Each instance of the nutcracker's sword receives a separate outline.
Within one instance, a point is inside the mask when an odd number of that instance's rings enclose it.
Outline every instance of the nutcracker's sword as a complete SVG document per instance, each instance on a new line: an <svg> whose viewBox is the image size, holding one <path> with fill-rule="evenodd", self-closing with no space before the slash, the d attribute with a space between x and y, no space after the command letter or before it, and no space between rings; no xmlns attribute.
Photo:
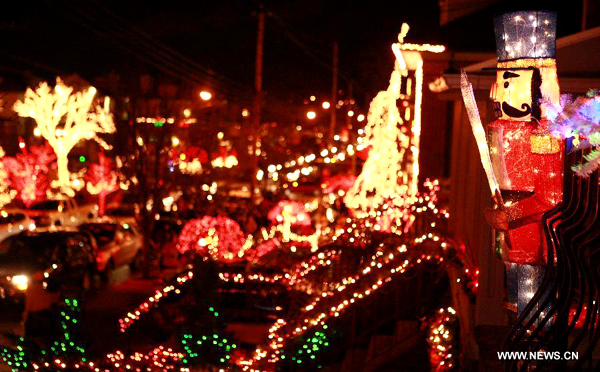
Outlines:
<svg viewBox="0 0 600 372"><path fill-rule="evenodd" d="M499 186L494 172L484 129L482 124L471 83L469 82L465 71L461 69L461 90L463 99L472 129L477 145L483 167L486 174L490 189L493 197L500 208L502 208L503 204Z"/></svg>

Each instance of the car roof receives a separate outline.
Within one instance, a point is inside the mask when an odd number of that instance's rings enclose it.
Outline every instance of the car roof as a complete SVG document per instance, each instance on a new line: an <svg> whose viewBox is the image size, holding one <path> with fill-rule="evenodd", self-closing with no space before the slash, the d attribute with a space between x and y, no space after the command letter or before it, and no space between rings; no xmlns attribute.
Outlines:
<svg viewBox="0 0 600 372"><path fill-rule="evenodd" d="M24 231L22 234L29 236L43 235L50 234L55 234L68 235L77 233L80 231L75 227L70 227L58 226L60 227L53 226L48 227L39 227L34 230L30 231Z"/></svg>
<svg viewBox="0 0 600 372"><path fill-rule="evenodd" d="M23 209L19 208L4 208L3 207L2 212L6 212L7 214L16 213L25 213L27 212Z"/></svg>
<svg viewBox="0 0 600 372"><path fill-rule="evenodd" d="M119 222L114 219L114 218L106 216L102 216L104 217L97 217L88 219L83 222L83 224L115 224Z"/></svg>
<svg viewBox="0 0 600 372"><path fill-rule="evenodd" d="M115 224L124 225L122 224L136 225L135 221L136 220L132 219L131 220L127 217L124 218L103 216L104 217L99 217L88 219L82 223L84 224L82 225L97 224Z"/></svg>

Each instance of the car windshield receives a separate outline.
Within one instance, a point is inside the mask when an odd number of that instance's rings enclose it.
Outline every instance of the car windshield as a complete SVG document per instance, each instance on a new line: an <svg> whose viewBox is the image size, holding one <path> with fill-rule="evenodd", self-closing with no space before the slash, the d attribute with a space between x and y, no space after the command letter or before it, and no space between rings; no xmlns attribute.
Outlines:
<svg viewBox="0 0 600 372"><path fill-rule="evenodd" d="M32 205L29 209L34 210L43 210L41 211L50 210L58 210L59 205L59 201L57 200L48 200L40 202L39 202Z"/></svg>
<svg viewBox="0 0 600 372"><path fill-rule="evenodd" d="M9 213L8 215L4 216L0 215L0 224L12 224L20 222L24 220L26 216L22 213Z"/></svg>
<svg viewBox="0 0 600 372"><path fill-rule="evenodd" d="M96 239L100 247L104 246L111 242L114 239L117 228L117 225L112 223L91 223L82 225L82 228L84 228L91 232Z"/></svg>
<svg viewBox="0 0 600 372"><path fill-rule="evenodd" d="M67 236L63 234L38 234L34 235L20 234L9 237L0 243L0 255L6 255L31 258L36 261L44 262L50 260L59 246L64 245L65 239Z"/></svg>

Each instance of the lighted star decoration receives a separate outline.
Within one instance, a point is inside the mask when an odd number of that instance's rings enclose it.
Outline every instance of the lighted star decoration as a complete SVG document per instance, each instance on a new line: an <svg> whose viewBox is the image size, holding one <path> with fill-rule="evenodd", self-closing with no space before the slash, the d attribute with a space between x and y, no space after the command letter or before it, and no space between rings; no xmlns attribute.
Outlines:
<svg viewBox="0 0 600 372"><path fill-rule="evenodd" d="M108 150L109 145L96 135L100 133L112 133L116 130L113 118L109 111L109 100L107 96L104 101L104 107L95 104L96 89L91 87L79 92L74 93L73 88L64 84L59 77L53 90L45 81L34 90L29 87L25 93L23 101L17 101L12 109L21 117L29 117L35 120L37 125L36 131L47 140L57 156L58 178L52 185L69 195L73 195L72 182L68 168L68 154L77 143L85 139L93 139Z"/></svg>

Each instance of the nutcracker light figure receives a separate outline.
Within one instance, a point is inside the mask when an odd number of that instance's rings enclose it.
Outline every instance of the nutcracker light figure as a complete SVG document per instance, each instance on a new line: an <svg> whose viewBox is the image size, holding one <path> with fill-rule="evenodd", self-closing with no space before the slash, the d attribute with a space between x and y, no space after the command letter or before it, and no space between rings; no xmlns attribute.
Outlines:
<svg viewBox="0 0 600 372"><path fill-rule="evenodd" d="M496 70L496 81L493 85L490 94L497 119L488 126L489 159L497 187L495 199L497 204L496 208L486 210L486 219L496 232L496 249L506 264L509 307L520 313L535 293L542 277L547 255L546 243L541 218L544 213L554 207L562 198L562 179L564 143L550 135L546 115L546 104L559 105L560 94L556 70L555 47L556 13L546 11L523 11L503 14L494 19L498 62Z"/></svg>

